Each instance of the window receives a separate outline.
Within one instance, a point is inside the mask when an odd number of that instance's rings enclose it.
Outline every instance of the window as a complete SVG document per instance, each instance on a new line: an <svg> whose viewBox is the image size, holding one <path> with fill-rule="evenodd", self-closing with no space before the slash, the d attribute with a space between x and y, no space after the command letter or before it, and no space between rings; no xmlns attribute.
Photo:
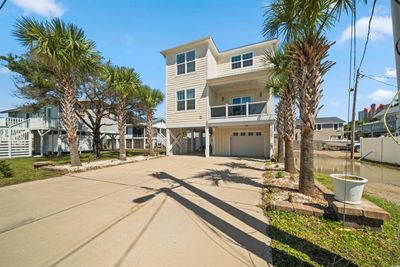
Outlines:
<svg viewBox="0 0 400 267"><path fill-rule="evenodd" d="M334 130L338 130L339 126L336 122L334 125L333 123L333 128Z"/></svg>
<svg viewBox="0 0 400 267"><path fill-rule="evenodd" d="M256 136L261 136L261 132L256 132Z"/></svg>
<svg viewBox="0 0 400 267"><path fill-rule="evenodd" d="M242 132L241 131L240 136L246 136L246 132Z"/></svg>
<svg viewBox="0 0 400 267"><path fill-rule="evenodd" d="M196 68L195 59L195 50L193 50L191 51L179 54L176 55L177 71L177 75L188 73L195 72Z"/></svg>
<svg viewBox="0 0 400 267"><path fill-rule="evenodd" d="M181 90L177 91L177 110L179 111L190 110L194 110L195 108L195 89L187 89L185 90Z"/></svg>
<svg viewBox="0 0 400 267"><path fill-rule="evenodd" d="M253 136L255 134L252 132L248 132L248 136Z"/></svg>
<svg viewBox="0 0 400 267"><path fill-rule="evenodd" d="M233 135L234 136L239 136L238 132L234 132Z"/></svg>
<svg viewBox="0 0 400 267"><path fill-rule="evenodd" d="M246 53L241 55L232 56L231 59L231 67L232 69L236 69L244 67L252 66L253 64L253 54L251 51L250 53Z"/></svg>
<svg viewBox="0 0 400 267"><path fill-rule="evenodd" d="M316 129L317 131L321 131L322 129L322 124L316 124Z"/></svg>

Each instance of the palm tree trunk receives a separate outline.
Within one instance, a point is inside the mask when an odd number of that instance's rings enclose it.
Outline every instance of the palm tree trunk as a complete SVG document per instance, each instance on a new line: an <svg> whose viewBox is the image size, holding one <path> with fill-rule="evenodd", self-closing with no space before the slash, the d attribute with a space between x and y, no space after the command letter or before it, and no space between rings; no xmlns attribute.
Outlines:
<svg viewBox="0 0 400 267"><path fill-rule="evenodd" d="M147 126L146 124L147 130L148 138L147 138L149 146L149 154L150 156L154 156L155 155L154 151L153 142L153 112L150 108L147 112Z"/></svg>
<svg viewBox="0 0 400 267"><path fill-rule="evenodd" d="M313 195L315 189L313 163L313 128L312 130L306 127L302 126L301 135L301 149L300 166L299 189L300 192L307 195Z"/></svg>
<svg viewBox="0 0 400 267"><path fill-rule="evenodd" d="M61 118L69 143L71 166L81 166L81 165L77 143L77 120L75 112L76 96L76 92L75 85L72 78L68 74L60 79L60 86L62 89L62 96L60 100L61 110Z"/></svg>
<svg viewBox="0 0 400 267"><path fill-rule="evenodd" d="M314 195L314 188L313 157L313 139L316 119L319 109L319 102L322 95L322 89L323 77L329 69L333 66L333 62L325 60L328 56L328 51L331 45L325 37L313 34L309 34L294 43L291 52L291 72L294 85L298 92L299 100L299 105L301 124L301 143L300 166L299 189L300 192L307 195Z"/></svg>
<svg viewBox="0 0 400 267"><path fill-rule="evenodd" d="M126 111L126 105L125 101L120 101L118 104L118 119L119 139L119 158L121 161L125 161L127 159L126 154L125 136L126 128L126 116L127 118Z"/></svg>
<svg viewBox="0 0 400 267"><path fill-rule="evenodd" d="M277 152L277 158L278 162L283 163L284 161L284 142L283 137L278 134L277 140L278 144L276 145L278 145Z"/></svg>
<svg viewBox="0 0 400 267"><path fill-rule="evenodd" d="M284 126L285 153L285 171L292 173L296 172L294 161L293 142L294 138L295 122L295 98L296 94L294 89L290 82L285 86L282 99L283 99Z"/></svg>
<svg viewBox="0 0 400 267"><path fill-rule="evenodd" d="M277 111L277 128L278 142L277 161L281 163L285 162L284 161L284 126L283 117L284 115L283 110L283 106L282 99L280 99L278 104Z"/></svg>

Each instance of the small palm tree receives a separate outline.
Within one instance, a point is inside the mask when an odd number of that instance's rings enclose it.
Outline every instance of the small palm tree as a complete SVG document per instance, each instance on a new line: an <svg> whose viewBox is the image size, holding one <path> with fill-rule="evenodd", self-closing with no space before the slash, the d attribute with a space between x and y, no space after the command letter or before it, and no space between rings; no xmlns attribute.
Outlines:
<svg viewBox="0 0 400 267"><path fill-rule="evenodd" d="M295 123L295 107L296 93L293 87L293 82L290 77L289 64L289 60L286 53L287 49L280 50L274 49L266 53L266 61L272 65L271 71L272 73L272 78L268 86L274 88L275 94L279 96L278 111L278 138L284 139L284 152L285 156L284 159L285 171L292 173L296 172L294 161L294 155L293 146Z"/></svg>
<svg viewBox="0 0 400 267"><path fill-rule="evenodd" d="M153 142L153 121L155 108L164 100L164 95L161 91L157 89L153 89L145 85L139 88L138 97L140 103L146 114L147 122L146 127L148 144L149 146L149 152L150 156L155 156Z"/></svg>
<svg viewBox="0 0 400 267"><path fill-rule="evenodd" d="M77 119L75 114L75 110L77 101L77 77L80 75L98 68L101 58L99 54L95 49L94 42L86 38L83 30L72 24L67 24L57 18L52 19L51 21L39 22L34 19L23 17L17 21L13 34L24 46L28 48L33 55L42 59L41 62L54 71L54 79L57 83L55 91L61 107L61 119L67 135L69 142L71 162L72 166L81 166L77 143Z"/></svg>
<svg viewBox="0 0 400 267"><path fill-rule="evenodd" d="M116 114L118 123L119 137L119 158L122 162L126 160L126 146L125 141L126 127L127 113L128 115L127 106L134 101L133 100L137 92L141 82L138 74L133 69L124 67L107 67L107 82L114 92L114 95L116 99Z"/></svg>
<svg viewBox="0 0 400 267"><path fill-rule="evenodd" d="M322 95L322 89L323 77L326 73L334 64L327 60L329 48L334 44L328 41L324 35L324 31L333 26L335 22L339 19L342 12L352 9L352 0L276 0L267 7L264 14L265 18L263 31L265 36L274 38L281 35L285 43L291 44L290 55L290 70L294 88L296 89L299 101L299 105L301 125L301 148L300 165L299 192L309 195L313 195L315 190L313 167L313 141L316 118L319 108L319 102Z"/></svg>

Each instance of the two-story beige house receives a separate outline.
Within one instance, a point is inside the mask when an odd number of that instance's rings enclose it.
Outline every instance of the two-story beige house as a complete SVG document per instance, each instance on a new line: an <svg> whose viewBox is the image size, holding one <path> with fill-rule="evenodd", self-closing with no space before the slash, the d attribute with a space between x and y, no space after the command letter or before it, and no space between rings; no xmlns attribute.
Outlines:
<svg viewBox="0 0 400 267"><path fill-rule="evenodd" d="M265 88L265 84L269 76L268 71L269 67L264 60L265 51L277 45L277 40L264 41L224 51L219 51L211 37L208 37L165 50L160 52L166 59L166 99L167 155L203 152L207 158L211 155L220 156L256 156L269 158L273 153L273 130L275 118L274 109L274 97L271 91Z"/></svg>

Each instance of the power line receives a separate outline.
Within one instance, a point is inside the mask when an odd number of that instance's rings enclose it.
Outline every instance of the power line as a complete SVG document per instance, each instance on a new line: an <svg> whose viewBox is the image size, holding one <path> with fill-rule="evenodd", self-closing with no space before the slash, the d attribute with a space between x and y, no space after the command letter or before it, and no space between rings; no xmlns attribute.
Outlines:
<svg viewBox="0 0 400 267"><path fill-rule="evenodd" d="M397 88L397 86L386 82L380 80L373 76L362 74L360 74L361 78L365 77L367 78L383 84L396 88Z"/></svg>
<svg viewBox="0 0 400 267"><path fill-rule="evenodd" d="M5 4L7 0L4 0L0 7L0 11L2 9Z"/></svg>
<svg viewBox="0 0 400 267"><path fill-rule="evenodd" d="M376 4L377 0L374 0L372 8L371 15L369 19L368 27L368 31L365 44L364 47L363 53L359 64L358 70L360 70L365 57L366 52L370 36L371 29L371 25L374 14Z"/></svg>

